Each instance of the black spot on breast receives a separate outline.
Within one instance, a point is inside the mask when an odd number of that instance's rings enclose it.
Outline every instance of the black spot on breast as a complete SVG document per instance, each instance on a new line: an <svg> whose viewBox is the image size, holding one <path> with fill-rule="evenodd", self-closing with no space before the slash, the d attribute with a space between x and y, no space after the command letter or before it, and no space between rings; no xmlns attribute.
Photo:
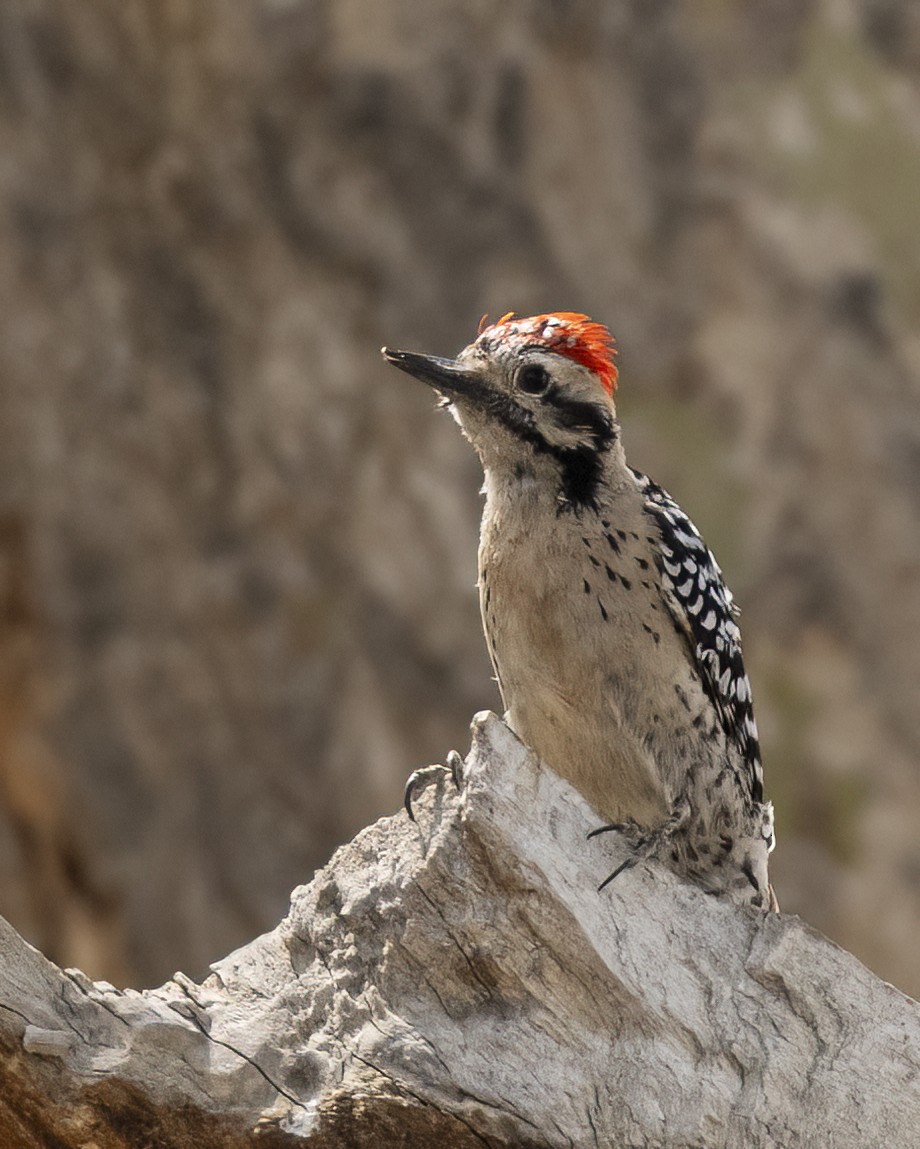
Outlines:
<svg viewBox="0 0 920 1149"><path fill-rule="evenodd" d="M591 591L591 586L586 578L584 581L584 593L589 594Z"/></svg>
<svg viewBox="0 0 920 1149"><path fill-rule="evenodd" d="M679 700L684 708L689 712L691 711L691 706L685 691L679 683L674 683L674 691Z"/></svg>
<svg viewBox="0 0 920 1149"><path fill-rule="evenodd" d="M593 554L588 556L592 564L596 567L600 567L600 562Z"/></svg>
<svg viewBox="0 0 920 1149"><path fill-rule="evenodd" d="M622 575L619 576L622 585L626 590L630 590L632 586L632 582Z"/></svg>
<svg viewBox="0 0 920 1149"><path fill-rule="evenodd" d="M637 564L643 571L649 569L649 563L643 558L636 556L635 560Z"/></svg>
<svg viewBox="0 0 920 1149"><path fill-rule="evenodd" d="M602 617L604 621L608 621L608 613L604 605L598 597L598 603Z"/></svg>
<svg viewBox="0 0 920 1149"><path fill-rule="evenodd" d="M605 536L612 550L618 555L622 552L619 543L615 537L608 533Z"/></svg>
<svg viewBox="0 0 920 1149"><path fill-rule="evenodd" d="M616 533L620 540L625 541L627 537L626 532L620 529L616 529Z"/></svg>

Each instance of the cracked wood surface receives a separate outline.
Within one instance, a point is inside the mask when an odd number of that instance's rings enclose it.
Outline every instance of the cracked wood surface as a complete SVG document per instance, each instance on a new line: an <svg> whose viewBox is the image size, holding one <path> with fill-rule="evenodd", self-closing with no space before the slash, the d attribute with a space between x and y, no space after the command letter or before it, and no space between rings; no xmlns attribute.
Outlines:
<svg viewBox="0 0 920 1149"><path fill-rule="evenodd" d="M920 1008L796 918L739 910L682 883L655 865L641 866L597 893L622 846L613 840L585 840L598 821L575 792L531 756L496 717L478 715L459 796L448 781L417 799L418 825L400 814L365 829L293 896L290 912L277 928L220 961L200 986L181 974L152 992L124 991L53 966L3 922L0 931L0 1144L20 1146L250 1145L372 1146L784 1146L914 1146L920 1118Z"/></svg>

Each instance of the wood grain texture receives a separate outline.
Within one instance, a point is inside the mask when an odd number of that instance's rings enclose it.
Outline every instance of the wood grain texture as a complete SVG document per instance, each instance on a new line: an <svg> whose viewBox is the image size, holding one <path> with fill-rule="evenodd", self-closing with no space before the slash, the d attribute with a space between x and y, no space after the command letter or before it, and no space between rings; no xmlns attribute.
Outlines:
<svg viewBox="0 0 920 1149"><path fill-rule="evenodd" d="M622 844L585 841L597 818L571 788L533 758L494 714L477 715L460 795L448 783L417 798L418 825L401 815L377 821L340 850L310 884L294 891L289 914L276 928L220 961L201 985L180 975L152 992L121 991L54 966L5 925L0 936L0 1142L23 1147L93 1145L116 1149L141 1143L200 1146L550 1146L631 1145L669 1149L835 1145L835 1149L908 1148L920 1121L920 1008L795 917L740 910L682 883L654 864L640 867L599 895L596 889Z"/></svg>

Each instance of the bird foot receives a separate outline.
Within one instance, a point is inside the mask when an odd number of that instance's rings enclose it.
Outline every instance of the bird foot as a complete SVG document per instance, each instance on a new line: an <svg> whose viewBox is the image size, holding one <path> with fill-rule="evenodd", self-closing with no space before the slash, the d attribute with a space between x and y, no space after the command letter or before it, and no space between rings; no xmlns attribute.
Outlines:
<svg viewBox="0 0 920 1149"><path fill-rule="evenodd" d="M656 857L666 849L674 838L685 828L690 818L691 808L688 798L682 798L675 805L667 820L652 830L646 830L632 819L599 827L588 834L589 839L610 831L617 831L623 835L630 847L630 854L598 887L599 892L623 872L652 857Z"/></svg>
<svg viewBox="0 0 920 1149"><path fill-rule="evenodd" d="M451 778L457 790L461 789L463 760L457 751L451 750L447 755L445 764L433 764L414 771L407 780L404 793L404 806L409 817L414 823L416 819L412 807L412 802L417 793L447 776Z"/></svg>

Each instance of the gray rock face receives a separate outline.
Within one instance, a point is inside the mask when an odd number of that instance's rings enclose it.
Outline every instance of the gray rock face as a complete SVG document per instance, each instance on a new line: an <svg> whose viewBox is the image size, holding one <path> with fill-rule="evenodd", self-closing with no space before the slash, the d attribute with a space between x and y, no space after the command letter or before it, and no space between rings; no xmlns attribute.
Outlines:
<svg viewBox="0 0 920 1149"><path fill-rule="evenodd" d="M459 742L469 713L495 702L474 601L477 468L451 427L409 383L388 377L376 354L382 342L452 353L468 340L482 311L580 308L610 323L621 344L623 434L633 462L672 489L711 542L745 611L744 633L780 842L772 867L782 905L799 910L901 986L918 993L918 894L920 537L919 270L917 15L911 0L835 0L759 5L540 3L489 10L465 0L442 4L435 22L416 0L255 0L251 3L91 5L35 0L0 12L0 800L0 909L49 954L120 982L154 984L179 964L194 971L278 918L289 889L362 824L397 805L402 773Z"/></svg>
<svg viewBox="0 0 920 1149"><path fill-rule="evenodd" d="M920 1113L920 1008L796 918L739 909L676 879L656 864L641 865L598 894L597 883L618 859L622 843L585 840L597 819L575 791L535 759L494 715L479 715L459 797L449 783L418 800L418 824L400 814L365 829L293 896L289 914L275 929L222 960L200 986L180 974L157 991L123 991L51 965L4 924L0 945L0 1082L0 1135L23 1147L54 1144L135 1145L139 1128L149 1143L237 1146L257 1128L268 1144L414 1146L655 1145L665 1149L834 1145L838 1149L913 1146Z"/></svg>

